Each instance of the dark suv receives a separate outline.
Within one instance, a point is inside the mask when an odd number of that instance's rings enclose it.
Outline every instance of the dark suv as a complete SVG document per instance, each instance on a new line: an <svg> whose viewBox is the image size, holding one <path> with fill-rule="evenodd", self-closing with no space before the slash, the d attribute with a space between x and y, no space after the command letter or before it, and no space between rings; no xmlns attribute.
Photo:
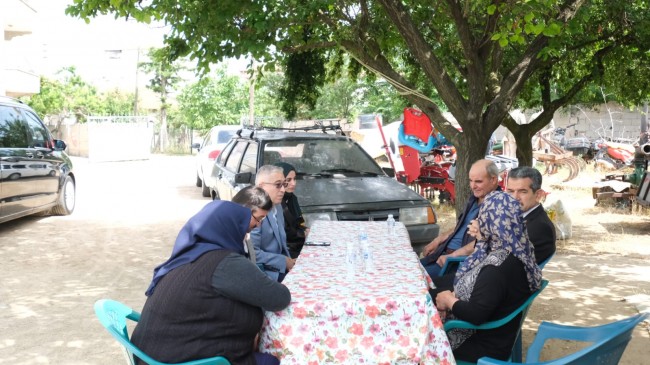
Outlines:
<svg viewBox="0 0 650 365"><path fill-rule="evenodd" d="M42 212L59 215L70 215L75 208L75 177L72 171L72 164L65 152L66 145L63 141L53 139L50 133L38 116L30 107L16 99L0 96L0 223L27 215Z"/></svg>
<svg viewBox="0 0 650 365"><path fill-rule="evenodd" d="M282 161L292 164L296 168L298 182L295 193L298 197L304 217L308 226L315 220L364 220L385 221L390 213L407 227L413 247L417 252L439 234L439 227L436 223L436 215L429 201L385 173L377 164L355 141L339 133L311 133L282 130L253 130L243 129L230 141L216 160L212 175L206 182L210 188L213 199L230 200L235 193L245 186L254 183L256 170L261 166Z"/></svg>

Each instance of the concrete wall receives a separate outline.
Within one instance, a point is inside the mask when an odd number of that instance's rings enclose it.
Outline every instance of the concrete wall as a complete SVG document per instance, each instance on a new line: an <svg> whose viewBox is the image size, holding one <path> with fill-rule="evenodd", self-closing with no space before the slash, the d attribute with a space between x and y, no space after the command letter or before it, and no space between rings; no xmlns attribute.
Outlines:
<svg viewBox="0 0 650 365"><path fill-rule="evenodd" d="M638 108L633 110L624 108L617 104L611 103L596 106L590 109L577 107L574 106L563 110L558 111L554 114L553 121L555 128L565 128L573 123L575 125L567 129L565 136L568 138L584 136L591 139L596 139L601 137L616 138L623 138L635 140L639 137L642 113L642 109ZM534 113L529 111L523 112L515 111L510 113L521 125L529 122ZM494 134L498 141L502 141L503 137L507 135L507 129L501 125L497 129ZM547 126L544 130L551 127Z"/></svg>
<svg viewBox="0 0 650 365"><path fill-rule="evenodd" d="M567 138L578 136L585 136L589 138L607 137L612 138L620 138L637 139L640 134L641 119L643 112L641 107L633 110L625 108L615 103L601 104L593 109L573 107L561 112L556 112L554 116L554 120L556 127L565 127L571 124L578 123L573 127L567 129Z"/></svg>
<svg viewBox="0 0 650 365"><path fill-rule="evenodd" d="M73 156L87 157L91 162L121 161L149 159L153 132L153 124L145 122L135 123L105 123L90 122L82 124L65 125L61 127L61 137L68 146L67 153Z"/></svg>

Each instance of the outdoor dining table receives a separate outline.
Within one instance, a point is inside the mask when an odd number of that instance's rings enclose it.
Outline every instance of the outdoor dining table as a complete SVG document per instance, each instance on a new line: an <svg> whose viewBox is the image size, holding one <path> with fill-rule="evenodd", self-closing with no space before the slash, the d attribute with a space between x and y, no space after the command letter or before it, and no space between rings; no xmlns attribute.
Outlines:
<svg viewBox="0 0 650 365"><path fill-rule="evenodd" d="M316 221L311 228L308 241L329 243L329 246L305 246L292 270L283 281L292 294L291 304L284 310L276 312L266 312L259 350L277 356L283 365L296 364L305 365L328 364L456 364L440 318L428 292L431 281L411 247L407 230L404 225L398 222L394 234L389 234L386 222L352 221ZM356 243L362 230L368 235L371 260L348 258L348 245Z"/></svg>

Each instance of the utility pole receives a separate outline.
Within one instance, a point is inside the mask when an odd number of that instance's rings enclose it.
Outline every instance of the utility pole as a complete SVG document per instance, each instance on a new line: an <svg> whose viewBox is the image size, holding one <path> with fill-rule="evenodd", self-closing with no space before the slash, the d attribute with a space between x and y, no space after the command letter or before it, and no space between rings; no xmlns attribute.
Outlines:
<svg viewBox="0 0 650 365"><path fill-rule="evenodd" d="M138 116L138 89L139 63L140 49L138 46L137 50L136 59L135 81L134 101L133 112L135 116Z"/></svg>
<svg viewBox="0 0 650 365"><path fill-rule="evenodd" d="M249 84L249 125L254 126L255 119L254 102L255 96L254 98L255 84L255 61L254 58L251 62L251 67L252 71L250 75Z"/></svg>

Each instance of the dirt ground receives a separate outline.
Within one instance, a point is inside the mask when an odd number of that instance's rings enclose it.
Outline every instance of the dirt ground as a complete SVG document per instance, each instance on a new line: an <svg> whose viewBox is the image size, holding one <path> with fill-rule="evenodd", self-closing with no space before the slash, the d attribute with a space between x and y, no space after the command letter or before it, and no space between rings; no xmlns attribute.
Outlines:
<svg viewBox="0 0 650 365"><path fill-rule="evenodd" d="M145 301L144 291L150 282L153 267L167 258L177 233L186 220L208 202L194 185L194 162L191 156L154 156L148 161L93 163L81 158L74 159L78 182L77 207L73 215L66 217L29 217L0 225L0 258L3 268L0 283L0 364L22 365L43 364L124 364L119 346L103 329L95 318L92 305L99 298L113 298L139 310ZM597 175L586 173L570 183L560 184L561 174L545 178L545 189L551 192L547 201L562 199L573 222L573 238L558 243L558 252L543 272L550 284L536 300L524 326L524 350L534 336L537 327L541 321L580 325L594 325L608 322L650 309L650 213L634 213L608 208L595 207L590 188ZM650 354L650 336L646 324L636 328L633 338L620 364L644 364ZM576 350L572 344L552 343L544 352L544 360ZM453 221L452 211L440 208L440 217L443 225Z"/></svg>

